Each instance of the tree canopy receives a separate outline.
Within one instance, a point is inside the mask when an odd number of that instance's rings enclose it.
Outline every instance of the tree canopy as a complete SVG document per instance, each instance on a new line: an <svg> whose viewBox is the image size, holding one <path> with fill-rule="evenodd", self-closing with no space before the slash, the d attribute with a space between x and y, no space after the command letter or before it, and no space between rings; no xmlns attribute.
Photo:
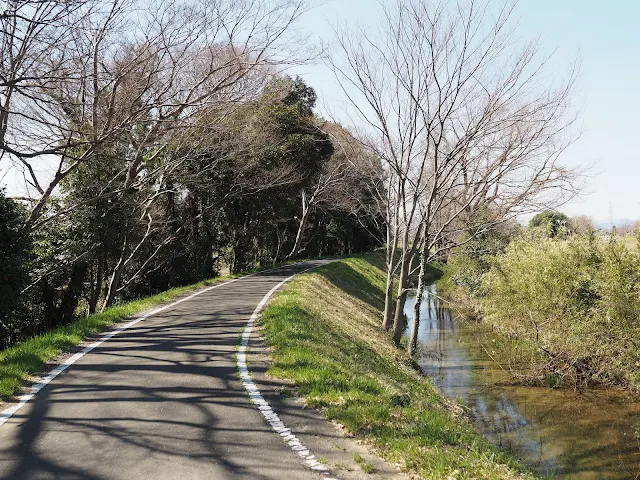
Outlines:
<svg viewBox="0 0 640 480"><path fill-rule="evenodd" d="M0 194L0 297L1 347L123 301L208 278L225 271L235 272L278 263L297 256L337 255L370 249L379 242L379 220L371 202L363 201L369 182L382 172L374 167L376 159L345 131L340 139L351 138L348 154L326 122L315 115L316 91L301 79L275 73L277 64L286 64L285 45L274 46L299 14L303 2L286 0L252 2L250 6L223 0L226 7L214 12L204 4L183 2L177 11L175 2L158 2L159 14L137 15L136 2L104 10L105 2L66 4L45 0L60 32L68 69L49 66L56 75L15 90L20 81L1 84L4 101L0 145L4 157L23 167L31 195L17 202ZM19 27L54 21L48 17L29 17L29 9L3 22ZM53 60L36 49L42 39L36 35L23 46L32 56L32 68ZM48 185L36 172L44 157L58 165ZM136 25L130 36L121 36L121 25ZM225 28L212 28L211 15ZM359 186L341 180L361 178ZM82 23L82 30L72 28L71 22ZM15 45L28 40L14 37ZM46 103L48 111L36 113ZM40 136L26 140L35 131Z"/></svg>
<svg viewBox="0 0 640 480"><path fill-rule="evenodd" d="M571 232L571 222L568 216L560 212L549 210L537 214L530 220L529 225L530 227L543 229L550 238L554 238L562 233L567 234Z"/></svg>

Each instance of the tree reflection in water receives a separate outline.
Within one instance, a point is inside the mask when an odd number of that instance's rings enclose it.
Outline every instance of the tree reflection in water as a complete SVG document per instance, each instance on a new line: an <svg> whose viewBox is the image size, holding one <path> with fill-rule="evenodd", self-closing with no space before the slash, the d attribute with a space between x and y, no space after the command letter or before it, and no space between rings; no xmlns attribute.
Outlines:
<svg viewBox="0 0 640 480"><path fill-rule="evenodd" d="M416 357L424 372L447 397L461 401L468 409L472 419L480 431L497 445L511 449L538 473L564 479L619 479L640 478L640 441L637 436L640 423L640 402L619 391L590 389L581 390L514 385L512 379L495 360L500 361L492 345L496 339L495 334L474 323L458 319L437 297L436 285L432 284L426 289L421 308L421 319ZM404 309L410 324L415 296L410 296Z"/></svg>

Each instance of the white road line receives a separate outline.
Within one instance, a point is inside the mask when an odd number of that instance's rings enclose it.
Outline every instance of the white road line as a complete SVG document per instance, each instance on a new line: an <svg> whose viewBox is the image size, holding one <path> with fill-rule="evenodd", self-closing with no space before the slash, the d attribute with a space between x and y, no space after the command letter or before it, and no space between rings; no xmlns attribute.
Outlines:
<svg viewBox="0 0 640 480"><path fill-rule="evenodd" d="M16 404L0 412L0 427L5 423L21 408L26 404L43 388L75 362L109 339L140 322L159 313L216 288L259 274L278 269L277 268L258 272L217 284L194 293L165 306L159 308L101 336L100 339L84 348L79 352L75 354L56 367L38 381L31 386L29 392L19 397Z"/></svg>
<svg viewBox="0 0 640 480"><path fill-rule="evenodd" d="M237 356L237 364L241 380L251 400L260 411L275 432L280 435L282 439L297 455L301 457L309 468L326 476L326 480L338 480L331 476L327 467L316 459L315 455L311 454L310 450L302 444L296 436L292 433L291 429L286 427L279 417L272 409L252 380L247 366L246 357L250 337L255 323L258 318L259 314L275 291L298 274L308 271L316 267L312 267L287 278L272 288L262 299L256 308L248 321L243 333Z"/></svg>

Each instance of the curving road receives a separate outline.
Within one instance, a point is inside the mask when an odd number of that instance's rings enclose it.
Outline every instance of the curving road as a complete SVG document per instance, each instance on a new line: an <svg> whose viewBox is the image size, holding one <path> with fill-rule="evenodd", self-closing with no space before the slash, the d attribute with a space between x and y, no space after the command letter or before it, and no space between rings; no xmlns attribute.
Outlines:
<svg viewBox="0 0 640 480"><path fill-rule="evenodd" d="M84 356L46 386L0 428L0 479L7 479L179 479L301 479L326 478L310 470L270 426L249 399L238 377L235 355L241 334L250 316L264 296L287 277L320 263L308 262L244 278L212 289L147 318L103 343Z"/></svg>

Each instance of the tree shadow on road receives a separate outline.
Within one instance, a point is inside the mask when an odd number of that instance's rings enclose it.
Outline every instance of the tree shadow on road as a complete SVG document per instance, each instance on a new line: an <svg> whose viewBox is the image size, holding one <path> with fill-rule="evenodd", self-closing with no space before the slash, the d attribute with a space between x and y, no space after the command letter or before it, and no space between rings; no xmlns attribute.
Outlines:
<svg viewBox="0 0 640 480"><path fill-rule="evenodd" d="M240 333L266 286L257 289L255 281L226 290L218 289L213 297L204 295L140 323L98 347L47 386L3 427L4 438L0 439L0 479L55 478L101 480L109 478L192 478L194 471L209 472L211 478L276 478L287 466L280 452L290 455L288 448L272 431L259 412L249 401L237 376L235 353ZM301 461L292 454L293 478L310 475ZM223 313L209 313L212 303L224 305ZM280 280L264 278L271 285ZM243 295L251 296L251 301L242 301Z"/></svg>

